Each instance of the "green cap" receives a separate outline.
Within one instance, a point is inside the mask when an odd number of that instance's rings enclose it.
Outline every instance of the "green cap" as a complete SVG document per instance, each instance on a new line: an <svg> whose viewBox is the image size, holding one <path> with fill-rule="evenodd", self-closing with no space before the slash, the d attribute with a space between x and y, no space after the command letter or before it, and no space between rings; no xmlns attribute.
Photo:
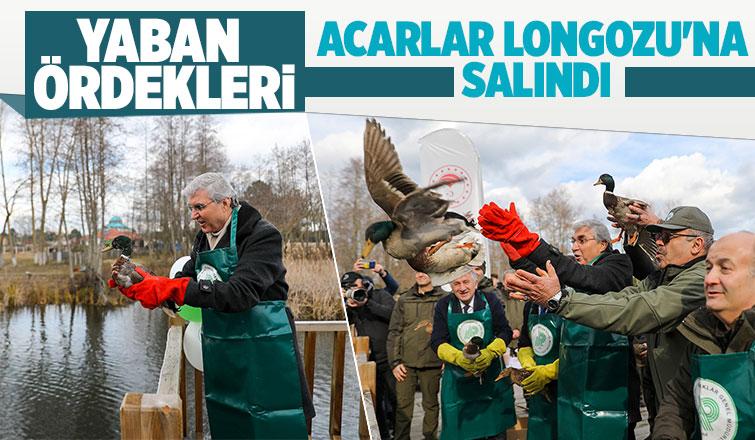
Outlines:
<svg viewBox="0 0 755 440"><path fill-rule="evenodd" d="M658 224L650 225L646 227L647 231L654 233L659 232L664 229L666 230L677 231L685 229L692 229L706 233L713 234L714 230L708 216L703 211L696 207L688 206L681 206L675 208L670 211L665 220Z"/></svg>

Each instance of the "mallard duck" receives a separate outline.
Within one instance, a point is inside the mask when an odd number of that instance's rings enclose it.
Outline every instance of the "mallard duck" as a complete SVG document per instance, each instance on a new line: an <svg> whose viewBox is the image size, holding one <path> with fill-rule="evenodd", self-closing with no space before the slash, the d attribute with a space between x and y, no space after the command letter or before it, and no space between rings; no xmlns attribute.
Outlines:
<svg viewBox="0 0 755 440"><path fill-rule="evenodd" d="M463 354L466 359L473 361L480 355L480 351L484 343L482 339L478 336L474 336L476 337L472 337L470 341L464 345L463 350Z"/></svg>
<svg viewBox="0 0 755 440"><path fill-rule="evenodd" d="M420 187L404 173L394 146L379 123L372 119L368 119L364 134L364 156L365 178L368 190L373 200L389 216L390 220L373 223L365 230L365 243L360 258L366 258L377 243L382 243L386 252L394 258L406 260L415 270L426 273L435 281L433 274L446 272L469 262L479 252L480 243L464 240L460 236L474 228L463 216L447 211L450 202L441 198L433 189L454 182L444 181L425 187Z"/></svg>
<svg viewBox="0 0 755 440"><path fill-rule="evenodd" d="M131 257L133 250L132 239L123 235L119 235L112 239L105 242L105 246L102 251L105 252L115 249L120 251L120 255L113 264L114 270L112 274L112 278L115 283L123 288L127 288L144 280L143 276L139 274L136 270L137 265L131 261ZM171 301L167 301L160 305L162 309L170 316L175 316L178 310L176 304ZM146 267L139 265L141 269L153 275L155 274Z"/></svg>
<svg viewBox="0 0 755 440"><path fill-rule="evenodd" d="M105 246L102 251L105 252L115 249L120 251L120 255L116 260L113 265L115 269L112 275L112 279L120 286L126 288L130 287L134 284L141 282L143 278L136 270L136 265L132 262L130 258L133 252L132 241L128 236L120 235L110 240L105 242Z"/></svg>
<svg viewBox="0 0 755 440"><path fill-rule="evenodd" d="M640 225L630 220L628 216L633 214L629 207L630 205L634 204L644 209L648 209L648 203L637 199L632 199L615 195L613 192L615 187L615 183L613 177L608 174L602 174L593 185L604 185L606 188L603 194L603 204L607 208L609 215L615 219L621 230L619 234L612 242L617 242L621 239L622 233L626 234L626 244L633 246L639 246L651 261L655 261L657 246L651 234L647 232L644 225Z"/></svg>
<svg viewBox="0 0 755 440"><path fill-rule="evenodd" d="M506 377L510 377L512 382L513 383L522 386L522 382L532 374L532 371L524 369L520 369L512 367L507 367L501 371L495 380L496 382ZM548 403L552 403L552 398L547 386L541 391L539 392Z"/></svg>

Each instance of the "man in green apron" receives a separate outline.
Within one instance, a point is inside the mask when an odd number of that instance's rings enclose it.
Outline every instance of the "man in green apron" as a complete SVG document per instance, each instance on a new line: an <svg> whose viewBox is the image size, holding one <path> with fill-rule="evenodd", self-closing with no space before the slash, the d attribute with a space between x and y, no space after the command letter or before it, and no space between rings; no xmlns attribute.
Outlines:
<svg viewBox="0 0 755 440"><path fill-rule="evenodd" d="M653 437L660 439L696 438L733 439L755 439L755 336L755 235L751 232L737 232L723 237L712 246L706 258L707 274L705 278L706 307L691 313L678 328L690 343L673 379L668 385L666 395L657 416Z"/></svg>
<svg viewBox="0 0 755 440"><path fill-rule="evenodd" d="M168 299L185 308L189 306L200 308L202 325L202 348L206 400L212 438L259 438L274 439L307 438L306 419L314 416L314 409L306 385L296 339L293 317L285 304L288 288L282 258L282 237L275 227L262 218L259 212L247 203L237 201L236 193L220 173L206 173L195 178L184 190L192 217L202 230L196 236L190 260L176 280L144 274L146 279L122 292L152 309Z"/></svg>
<svg viewBox="0 0 755 440"><path fill-rule="evenodd" d="M614 438L634 438L633 426L640 420L639 405L639 380L626 336L596 330L571 322L561 323L561 319L549 309L549 313L528 314L529 321L534 318L541 339L547 335L545 323L559 330L556 352L548 357L542 347L535 366L533 356L527 356L534 348L537 355L538 341L529 337L522 338L530 348L518 356L533 373L523 384L525 391L532 393L559 377L557 399L549 404L539 396L530 400L530 419L527 432L534 438L591 438L599 434ZM632 266L628 257L611 248L609 231L606 226L596 220L586 220L575 223L571 239L574 258L568 257L527 229L517 214L513 202L509 210L504 210L493 204L485 206L480 214L480 222L487 237L499 241L513 268L534 273L536 267L545 268L546 262L551 261L562 283L594 295L632 285ZM506 288L516 290L509 284L517 278L512 272L503 277ZM605 375L606 371L626 373Z"/></svg>
<svg viewBox="0 0 755 440"><path fill-rule="evenodd" d="M442 439L459 439L504 438L506 429L516 423L513 400L513 389L509 378L495 381L503 366L502 357L511 338L511 330L506 320L502 304L495 294L482 292L477 289L478 278L468 265L467 270L451 282L452 294L439 300L435 308L431 345L444 364L441 386ZM470 344L475 336L483 340L477 357L464 354L465 344Z"/></svg>
<svg viewBox="0 0 755 440"><path fill-rule="evenodd" d="M528 439L539 440L557 439L559 434L558 427L557 397L558 383L559 355L562 318L535 303L528 302L525 307L524 316L524 330L521 334L517 356L521 366L533 373L522 383L523 390L530 396L528 400L528 426L527 435ZM542 393L546 388L551 400L547 400Z"/></svg>
<svg viewBox="0 0 755 440"><path fill-rule="evenodd" d="M660 268L637 285L599 295L591 295L562 287L559 277L551 263L546 264L547 273L537 275L518 270L514 288L524 293L532 300L547 307L567 319L593 328L625 335L637 335L646 334L648 343L648 365L652 378L655 401L646 402L650 414L655 413L665 395L666 385L674 376L684 355L686 341L678 329L679 324L690 313L704 304L703 279L705 275L705 256L713 240L713 229L708 216L697 207L684 206L673 209L662 223L647 226L647 230L653 234L658 247L656 257Z"/></svg>

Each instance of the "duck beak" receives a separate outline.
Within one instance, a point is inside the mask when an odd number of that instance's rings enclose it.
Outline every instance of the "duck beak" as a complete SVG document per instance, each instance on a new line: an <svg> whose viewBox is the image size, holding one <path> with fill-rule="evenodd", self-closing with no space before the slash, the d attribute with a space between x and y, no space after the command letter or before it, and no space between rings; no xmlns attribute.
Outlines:
<svg viewBox="0 0 755 440"><path fill-rule="evenodd" d="M109 251L113 249L113 248L112 244L106 244L106 245L102 250L103 253Z"/></svg>
<svg viewBox="0 0 755 440"><path fill-rule="evenodd" d="M360 254L360 258L366 258L371 252L375 245L371 240L367 239L364 245Z"/></svg>
<svg viewBox="0 0 755 440"><path fill-rule="evenodd" d="M593 186L595 186L602 185L603 183L599 178L594 184L593 182Z"/></svg>

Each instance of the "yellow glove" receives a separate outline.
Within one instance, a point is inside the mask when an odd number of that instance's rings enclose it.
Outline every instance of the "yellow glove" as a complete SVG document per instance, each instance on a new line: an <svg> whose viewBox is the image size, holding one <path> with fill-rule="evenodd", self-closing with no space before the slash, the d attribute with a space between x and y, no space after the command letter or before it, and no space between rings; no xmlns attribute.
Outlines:
<svg viewBox="0 0 755 440"><path fill-rule="evenodd" d="M488 346L480 351L480 355L475 359L474 364L475 370L480 371L487 369L489 367L493 360L501 356L506 352L506 342L499 338L495 338Z"/></svg>
<svg viewBox="0 0 755 440"><path fill-rule="evenodd" d="M534 359L534 352L532 347L522 347L517 350L517 357L523 369L524 368L533 367L537 364Z"/></svg>
<svg viewBox="0 0 755 440"><path fill-rule="evenodd" d="M437 356L445 362L456 365L467 371L474 372L476 369L474 363L465 357L464 356L461 350L454 348L450 343L443 343L438 348Z"/></svg>
<svg viewBox="0 0 755 440"><path fill-rule="evenodd" d="M558 359L552 363L544 365L538 365L525 368L533 373L531 375L522 381L522 386L528 394L535 394L543 390L547 384L554 380L558 377L558 369L559 361Z"/></svg>

